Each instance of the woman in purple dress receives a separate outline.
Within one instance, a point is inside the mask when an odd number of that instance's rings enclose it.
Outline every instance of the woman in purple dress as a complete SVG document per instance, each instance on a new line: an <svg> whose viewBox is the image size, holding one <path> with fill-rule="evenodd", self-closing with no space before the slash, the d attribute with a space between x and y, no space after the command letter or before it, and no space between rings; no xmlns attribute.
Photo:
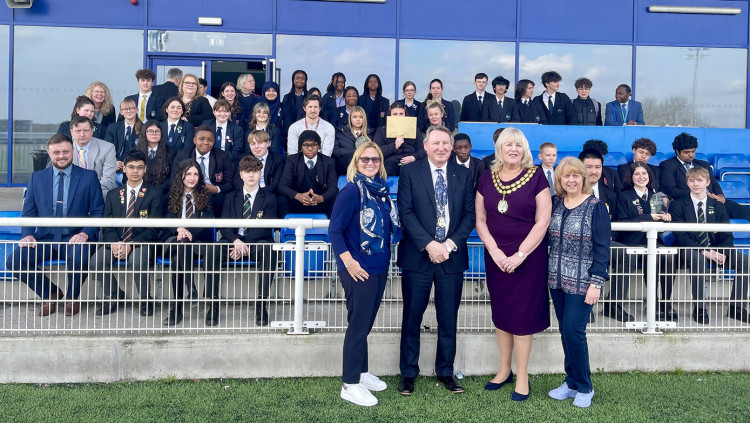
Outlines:
<svg viewBox="0 0 750 423"><path fill-rule="evenodd" d="M485 386L485 390L496 390L513 380L511 360L514 349L516 356L517 380L511 398L516 401L528 399L530 388L527 369L534 334L549 327L550 315L547 285L547 242L545 237L551 214L551 197L548 183L540 169L534 166L528 143L522 132L514 128L506 128L495 143L495 160L491 168L481 176L475 201L476 213L476 229L485 246L485 255L487 284L490 295L493 321L495 326L500 356L500 364L498 374Z"/></svg>

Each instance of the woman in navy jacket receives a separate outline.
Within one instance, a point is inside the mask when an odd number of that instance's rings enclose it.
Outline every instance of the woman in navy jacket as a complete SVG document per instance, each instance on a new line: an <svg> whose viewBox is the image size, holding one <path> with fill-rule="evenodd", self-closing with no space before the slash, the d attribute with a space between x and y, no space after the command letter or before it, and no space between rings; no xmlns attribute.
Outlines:
<svg viewBox="0 0 750 423"><path fill-rule="evenodd" d="M404 98L393 103L399 103L403 105L407 116L415 117L419 117L422 110L423 104L415 99L416 89L416 85L411 81L406 81L403 85Z"/></svg>
<svg viewBox="0 0 750 423"><path fill-rule="evenodd" d="M367 338L376 318L387 280L391 251L391 235L395 236L394 243L398 242L400 237L400 226L397 209L389 195L382 153L374 142L365 142L356 149L347 170L347 183L340 192L332 212L329 228L331 243L337 262L337 271L344 290L348 314L348 326L344 341L342 386L340 397L361 406L374 406L378 401L369 391L384 391L387 384L368 372Z"/></svg>
<svg viewBox="0 0 750 423"><path fill-rule="evenodd" d="M439 101L443 107L443 126L446 126L450 131L454 131L456 127L456 120L452 102L442 99L443 87L441 80L437 79L433 79L430 83L430 90L424 103L425 105L429 101ZM418 119L418 127L421 132L426 132L427 128L432 125L427 115L427 110L423 106Z"/></svg>
<svg viewBox="0 0 750 423"><path fill-rule="evenodd" d="M376 128L385 124L385 119L386 113L390 105L390 100L382 96L382 83L378 75L374 74L370 74L366 79L362 94L359 98L357 105L362 107L365 111L367 118L369 127Z"/></svg>

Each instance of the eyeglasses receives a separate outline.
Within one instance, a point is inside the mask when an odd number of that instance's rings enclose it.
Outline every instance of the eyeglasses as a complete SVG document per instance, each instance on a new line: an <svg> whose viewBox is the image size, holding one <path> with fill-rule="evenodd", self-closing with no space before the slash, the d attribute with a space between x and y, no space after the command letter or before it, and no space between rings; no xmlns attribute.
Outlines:
<svg viewBox="0 0 750 423"><path fill-rule="evenodd" d="M145 166L143 165L128 165L124 168L130 171L143 171L145 168Z"/></svg>
<svg viewBox="0 0 750 423"><path fill-rule="evenodd" d="M303 143L302 146L304 148L314 148L320 146L316 143Z"/></svg>
<svg viewBox="0 0 750 423"><path fill-rule="evenodd" d="M380 161L381 161L379 157L363 157L365 156L361 157L360 156L359 161L363 164L367 164L371 162L376 165L380 163Z"/></svg>
<svg viewBox="0 0 750 423"><path fill-rule="evenodd" d="M151 135L160 135L161 133L161 131L159 130L148 130L147 129L146 134Z"/></svg>
<svg viewBox="0 0 750 423"><path fill-rule="evenodd" d="M187 81L183 82L183 85L188 86L195 86L199 85L195 82L192 82Z"/></svg>
<svg viewBox="0 0 750 423"><path fill-rule="evenodd" d="M125 108L121 108L121 111L124 112L129 112L137 110L135 107L127 107Z"/></svg>

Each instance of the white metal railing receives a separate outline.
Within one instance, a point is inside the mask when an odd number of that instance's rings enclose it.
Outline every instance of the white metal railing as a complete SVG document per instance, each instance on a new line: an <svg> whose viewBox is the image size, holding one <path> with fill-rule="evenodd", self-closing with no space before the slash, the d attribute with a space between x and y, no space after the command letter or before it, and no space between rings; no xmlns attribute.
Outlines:
<svg viewBox="0 0 750 423"><path fill-rule="evenodd" d="M7 272L3 285L0 334L157 332L260 331L287 329L289 334L306 334L311 330L341 331L346 327L346 308L342 289L337 279L335 258L329 243L305 240L306 229L327 227L329 221L308 219L223 219L209 220L193 219L190 227L228 228L238 227L293 228L295 235L293 242L254 245L253 265L238 263L227 265L229 243L193 244L214 250L216 267L211 268L205 262L188 272L193 275L198 298L190 298L191 285L185 287L186 298L177 298L173 282L181 272L163 263L165 245L160 243L143 244L150 252L150 264L137 268L114 265L110 273L126 291L126 298L118 302L118 311L104 316L97 316L94 311L110 300L103 297L103 268L96 268L94 258L90 259L88 267L72 271L89 279L76 302L83 310L77 316L66 316L63 310L44 318L36 317L43 303L34 292ZM693 269L683 267L680 259L689 249L657 247L657 236L663 231L750 231L750 225L655 223L613 223L613 231L644 231L649 243L644 248L612 247L609 287L594 310L590 330L601 331L640 330L647 334L658 334L662 330L748 330L750 325L727 315L730 306L737 304L747 308L747 291L740 293L741 298L731 298L731 288L735 280L749 277L750 269L740 267L731 272L721 266ZM480 243L469 243L470 268L466 273L458 326L461 331L492 331L491 308L483 269L484 249ZM24 226L107 227L180 227L186 223L181 219L65 219L23 218L0 218L0 228ZM393 255L386 292L374 327L376 331L400 331L402 311L401 273L395 262L396 246L392 246ZM219 326L210 326L204 320L205 312L217 301L206 291L208 274L216 275L221 289L218 301L221 310ZM692 321L693 280L705 285L703 302L710 318L708 325ZM657 302L658 278L670 279L672 298L662 298L661 304L671 304L677 316L676 322L659 313ZM155 306L153 316L140 316L141 297L135 278L144 274L151 283L147 290ZM70 271L58 264L40 270L28 270L30 274L42 272L65 289ZM170 308L179 305L184 307L183 322L173 326L165 324ZM255 310L260 305L265 305L270 325L255 322ZM437 326L430 306L422 325L425 330L434 330ZM631 317L632 321L616 320L617 305ZM626 283L630 286L627 293L616 294L612 288ZM270 280L267 295L259 295L265 276ZM13 248L14 240L0 241L0 247ZM90 243L92 254L99 247L108 243ZM558 326L552 313L552 331ZM742 254L744 247L729 250ZM64 308L64 300L57 307Z"/></svg>

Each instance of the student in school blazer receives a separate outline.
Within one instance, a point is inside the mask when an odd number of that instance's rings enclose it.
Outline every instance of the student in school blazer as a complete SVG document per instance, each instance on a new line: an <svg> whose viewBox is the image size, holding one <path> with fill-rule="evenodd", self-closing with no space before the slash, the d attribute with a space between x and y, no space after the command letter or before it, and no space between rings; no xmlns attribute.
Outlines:
<svg viewBox="0 0 750 423"><path fill-rule="evenodd" d="M175 125L174 135L171 141L169 135L171 128L171 124L166 120L160 122L163 136L166 141L166 145L172 147L174 151L178 151L185 147L190 148L194 147L193 141L194 135L194 126L190 123L180 119Z"/></svg>
<svg viewBox="0 0 750 423"><path fill-rule="evenodd" d="M516 107L519 113L520 118L519 122L526 123L530 123L547 124L547 116L544 110L544 106L539 102L529 99L528 104L524 104L521 99L516 99Z"/></svg>
<svg viewBox="0 0 750 423"><path fill-rule="evenodd" d="M628 122L633 121L638 125L645 125L643 111L641 103L637 101L629 100L627 108L627 115L624 121L622 116L621 105L620 101L614 101L607 103L605 110L605 119L604 126L620 126L624 125Z"/></svg>
<svg viewBox="0 0 750 423"><path fill-rule="evenodd" d="M537 96L532 100L540 106L546 117L546 124L553 125L577 125L578 121L576 115L575 110L569 97L565 94L557 91L554 98L554 105L552 110L550 111L544 103L543 94Z"/></svg>
<svg viewBox="0 0 750 423"><path fill-rule="evenodd" d="M236 167L230 159L228 154L215 146L209 153L209 166L208 171L210 184L217 186L221 192L212 195L211 204L215 216L220 218L225 195L233 190L235 169ZM191 158L197 161L196 148L184 148L176 153L171 168L171 175L170 180L174 180L175 175L179 168L179 164L183 159Z"/></svg>
<svg viewBox="0 0 750 423"><path fill-rule="evenodd" d="M225 133L221 135L225 138L225 146L224 151L229 154L230 159L237 164L239 155L245 152L247 144L244 129L230 120L228 120ZM214 119L203 121L202 125L210 126L214 133L216 133L216 120ZM214 148L221 148L221 141L216 138Z"/></svg>
<svg viewBox="0 0 750 423"><path fill-rule="evenodd" d="M274 153L269 148L263 167L263 176L265 185L264 189L269 193L276 195L283 170L284 170L285 159L282 155ZM237 170L234 177L234 190L242 192L243 182ZM248 155L252 155L252 151L247 151L238 157L238 162L244 157Z"/></svg>
<svg viewBox="0 0 750 423"><path fill-rule="evenodd" d="M503 103L502 114L500 110L496 95L493 95L484 101L482 109L482 122L520 122L521 118L514 99L507 96L503 97Z"/></svg>
<svg viewBox="0 0 750 423"><path fill-rule="evenodd" d="M687 171L683 165L676 156L663 161L659 164L660 172L660 187L663 192L673 199L677 199L690 196L690 190L687 185L686 176ZM714 194L723 195L721 187L714 177L712 169L708 162L694 158L691 165L702 167L709 171L710 183L708 191Z"/></svg>
<svg viewBox="0 0 750 423"><path fill-rule="evenodd" d="M477 185L478 181L482 174L487 168L483 160L473 156L470 156L469 161L469 169L472 174L473 185L476 193ZM464 166L458 163L455 153L451 153L449 161L453 161L461 166Z"/></svg>
<svg viewBox="0 0 750 423"><path fill-rule="evenodd" d="M476 92L474 91L463 98L460 119L461 122L469 121L474 122L478 122L482 121L482 112L483 104L493 97L492 93L486 92L482 95L482 104L480 105Z"/></svg>
<svg viewBox="0 0 750 423"><path fill-rule="evenodd" d="M146 103L146 118L142 121L153 120L163 120L167 117L163 112L163 106L166 99L153 92L153 88ZM137 114L140 118L140 106L139 99L140 93L135 93L137 94L130 95L125 98L131 100L136 104ZM121 113L118 117L118 122L125 119L124 118Z"/></svg>
<svg viewBox="0 0 750 423"><path fill-rule="evenodd" d="M299 191L295 190L304 184L306 168L306 159L303 153L297 153L289 156L286 160L279 185L277 189L277 195L284 198L279 201L279 213L287 214L300 207L290 206L298 201L293 198ZM317 162L316 167L317 171L316 178L317 182L322 185L324 191L316 194L323 196L324 203L309 209L325 209L326 214L330 214L333 202L338 191L337 184L337 178L335 166L335 160L319 152L317 155Z"/></svg>
<svg viewBox="0 0 750 423"><path fill-rule="evenodd" d="M126 143L125 137L126 127L125 121L123 120L109 125L105 136L105 140L111 143L115 146L115 153L117 161L122 161L127 153L134 148L138 141L139 135L135 133L135 124L133 126L130 138L130 143Z"/></svg>

